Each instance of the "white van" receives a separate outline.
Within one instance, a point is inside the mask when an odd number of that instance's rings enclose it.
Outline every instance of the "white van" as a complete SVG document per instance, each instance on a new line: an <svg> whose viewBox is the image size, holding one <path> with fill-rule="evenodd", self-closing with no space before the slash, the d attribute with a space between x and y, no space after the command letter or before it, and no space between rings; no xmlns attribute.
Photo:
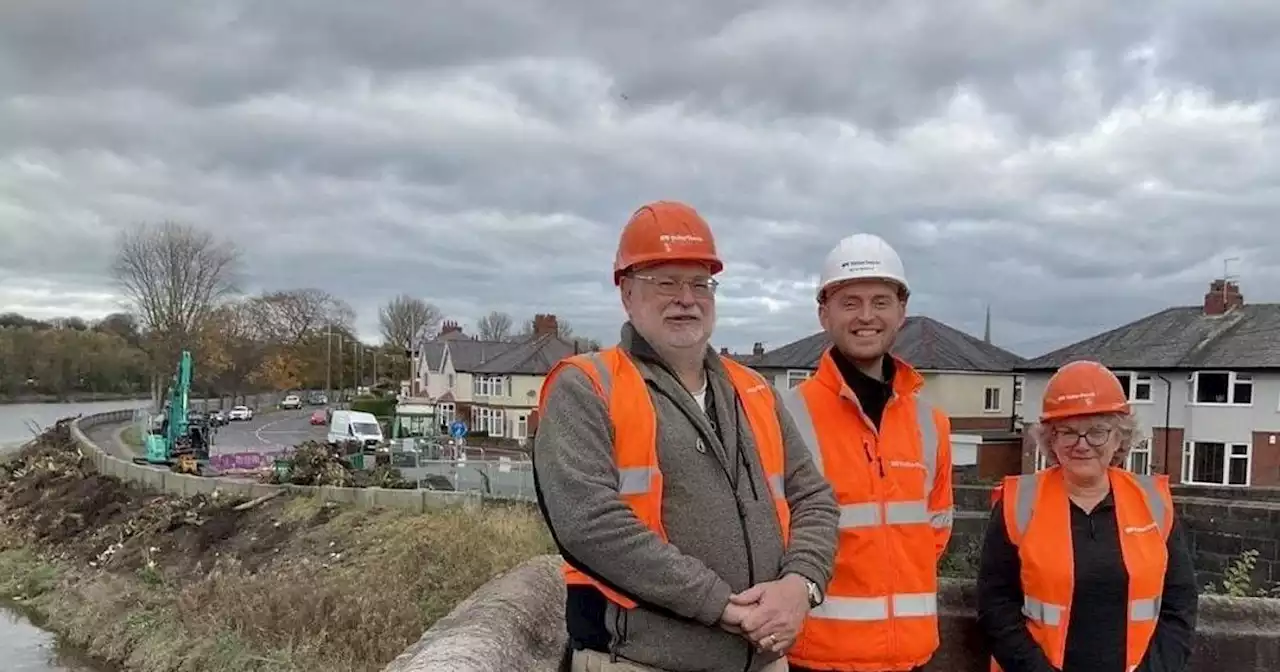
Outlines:
<svg viewBox="0 0 1280 672"><path fill-rule="evenodd" d="M327 438L329 444L341 444L347 442L358 442L367 447L376 447L383 443L384 439L380 426L375 416L367 412L344 410L334 410L331 415Z"/></svg>

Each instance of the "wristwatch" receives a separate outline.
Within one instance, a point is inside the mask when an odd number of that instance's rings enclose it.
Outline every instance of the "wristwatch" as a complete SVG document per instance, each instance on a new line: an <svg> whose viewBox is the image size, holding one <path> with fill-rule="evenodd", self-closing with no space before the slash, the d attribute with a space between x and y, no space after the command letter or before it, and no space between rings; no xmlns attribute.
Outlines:
<svg viewBox="0 0 1280 672"><path fill-rule="evenodd" d="M818 606L823 603L824 597L821 588L813 581L805 577L805 580L808 596L809 605L811 609Z"/></svg>

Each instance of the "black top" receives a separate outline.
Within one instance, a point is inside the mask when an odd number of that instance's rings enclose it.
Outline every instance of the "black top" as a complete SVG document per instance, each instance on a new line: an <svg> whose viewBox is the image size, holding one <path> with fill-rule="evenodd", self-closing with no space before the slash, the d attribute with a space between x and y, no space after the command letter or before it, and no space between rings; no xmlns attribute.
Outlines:
<svg viewBox="0 0 1280 672"><path fill-rule="evenodd" d="M1071 503L1071 533L1075 578L1062 672L1124 672L1128 605L1128 577L1123 560L1113 497L1110 493L1090 514ZM994 506L987 529L978 582L979 622L994 656L1005 672L1054 672L1054 668L1025 627L1018 549L1009 540L1001 501ZM1152 642L1136 672L1183 672L1187 669L1198 606L1198 594L1192 556L1186 545L1182 524L1176 518L1167 542L1168 562L1158 623Z"/></svg>
<svg viewBox="0 0 1280 672"><path fill-rule="evenodd" d="M878 430L884 410L892 394L892 382L895 371L894 362L890 356L883 357L883 380L878 380L864 373L835 347L831 349L832 358L846 383L857 398L864 412Z"/></svg>

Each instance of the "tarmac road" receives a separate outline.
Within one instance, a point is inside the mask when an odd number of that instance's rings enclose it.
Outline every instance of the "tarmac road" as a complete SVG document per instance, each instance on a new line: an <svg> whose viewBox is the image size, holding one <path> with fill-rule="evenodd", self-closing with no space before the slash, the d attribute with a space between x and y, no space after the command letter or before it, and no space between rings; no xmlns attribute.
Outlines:
<svg viewBox="0 0 1280 672"><path fill-rule="evenodd" d="M324 441L328 429L323 425L312 426L308 422L315 409L297 410L279 411L256 417L249 421L235 421L217 428L213 444L213 452L220 453L251 452L266 452L296 445L309 440Z"/></svg>

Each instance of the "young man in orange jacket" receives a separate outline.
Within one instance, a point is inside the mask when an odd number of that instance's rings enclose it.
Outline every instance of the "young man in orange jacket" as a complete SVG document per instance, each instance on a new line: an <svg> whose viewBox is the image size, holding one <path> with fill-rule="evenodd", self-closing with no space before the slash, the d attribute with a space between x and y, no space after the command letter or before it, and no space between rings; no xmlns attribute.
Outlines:
<svg viewBox="0 0 1280 672"><path fill-rule="evenodd" d="M842 240L827 256L818 293L818 316L833 345L822 355L816 375L782 396L820 469L832 486L840 509L839 536L833 575L821 603L811 610L798 641L788 654L792 671L819 670L877 672L916 670L927 662L938 648L937 599L937 564L950 538L953 512L949 418L918 397L925 379L907 363L889 353L904 321L909 288L900 257L882 238L862 233Z"/></svg>

